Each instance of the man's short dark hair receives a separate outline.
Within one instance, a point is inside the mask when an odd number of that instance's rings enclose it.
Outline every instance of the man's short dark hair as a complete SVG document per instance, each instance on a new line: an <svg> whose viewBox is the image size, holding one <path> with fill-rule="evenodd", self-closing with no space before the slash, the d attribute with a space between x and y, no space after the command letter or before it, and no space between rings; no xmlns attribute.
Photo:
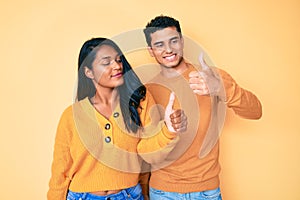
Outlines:
<svg viewBox="0 0 300 200"><path fill-rule="evenodd" d="M145 35L146 41L149 47L150 45L151 47L151 34L159 30L169 27L175 27L177 31L180 35L180 38L182 35L179 21L171 17L167 16L159 15L161 16L158 16L153 19L148 23L143 31Z"/></svg>

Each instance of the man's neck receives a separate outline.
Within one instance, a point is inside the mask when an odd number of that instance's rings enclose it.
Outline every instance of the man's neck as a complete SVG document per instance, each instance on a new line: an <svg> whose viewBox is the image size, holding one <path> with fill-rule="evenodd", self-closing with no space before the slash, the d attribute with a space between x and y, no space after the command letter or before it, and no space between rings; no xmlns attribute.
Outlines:
<svg viewBox="0 0 300 200"><path fill-rule="evenodd" d="M161 66L161 72L162 76L166 77L167 78L171 78L179 76L185 72L188 67L188 66L184 60L184 58L177 66L168 68L169 67Z"/></svg>

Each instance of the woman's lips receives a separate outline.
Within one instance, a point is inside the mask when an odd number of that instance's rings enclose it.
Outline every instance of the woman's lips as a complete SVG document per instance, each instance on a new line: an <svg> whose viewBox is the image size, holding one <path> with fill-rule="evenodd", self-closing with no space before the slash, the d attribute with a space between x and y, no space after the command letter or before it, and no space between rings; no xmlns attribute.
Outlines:
<svg viewBox="0 0 300 200"><path fill-rule="evenodd" d="M117 73L117 74L110 76L112 77L116 77L117 78L122 76L124 74L121 73Z"/></svg>

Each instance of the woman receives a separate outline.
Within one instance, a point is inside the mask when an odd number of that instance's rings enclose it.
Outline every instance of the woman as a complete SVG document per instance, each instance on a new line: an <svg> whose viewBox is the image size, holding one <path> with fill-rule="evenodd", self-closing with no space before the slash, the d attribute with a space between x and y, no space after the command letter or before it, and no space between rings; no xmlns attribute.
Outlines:
<svg viewBox="0 0 300 200"><path fill-rule="evenodd" d="M145 87L134 72L119 48L113 41L105 38L94 38L85 42L80 50L78 68L77 101L66 109L62 115L58 126L56 135L52 168L52 174L49 185L48 199L62 200L95 199L143 199L142 190L140 183L147 184L147 176L140 176L141 172L147 172L141 168L143 164L140 156L149 163L153 164L161 162L174 146L177 141L176 133L186 129L186 119L184 113L179 110L166 111L167 126L158 122L159 118L155 108L155 103L150 93L147 93Z"/></svg>

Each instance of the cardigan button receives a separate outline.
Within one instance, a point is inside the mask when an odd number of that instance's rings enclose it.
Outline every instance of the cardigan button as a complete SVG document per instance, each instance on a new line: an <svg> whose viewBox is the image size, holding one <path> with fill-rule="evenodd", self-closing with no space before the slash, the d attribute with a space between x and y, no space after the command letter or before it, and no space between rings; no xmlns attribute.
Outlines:
<svg viewBox="0 0 300 200"><path fill-rule="evenodd" d="M111 141L111 137L107 136L105 139L105 141L106 143L110 143Z"/></svg>
<svg viewBox="0 0 300 200"><path fill-rule="evenodd" d="M108 130L110 129L110 124L108 122L105 126L105 129Z"/></svg>
<svg viewBox="0 0 300 200"><path fill-rule="evenodd" d="M113 115L114 118L117 118L119 116L119 112L115 112Z"/></svg>

